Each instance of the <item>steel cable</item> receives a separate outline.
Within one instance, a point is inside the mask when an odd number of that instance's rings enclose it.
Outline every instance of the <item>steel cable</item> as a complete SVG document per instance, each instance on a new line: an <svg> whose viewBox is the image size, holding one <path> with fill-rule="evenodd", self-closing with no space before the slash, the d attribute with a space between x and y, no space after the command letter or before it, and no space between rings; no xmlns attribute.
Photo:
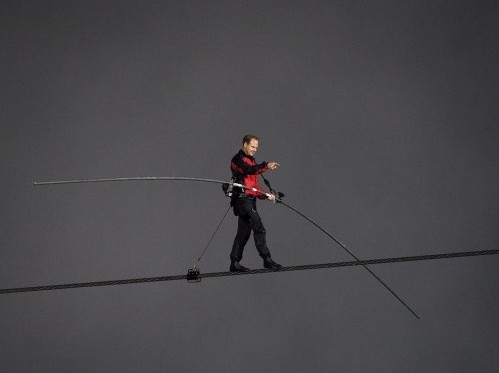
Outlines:
<svg viewBox="0 0 499 373"><path fill-rule="evenodd" d="M296 271L359 266L393 263L421 261L440 259L458 258L465 257L491 255L499 254L499 250L482 250L478 251L458 252L418 256L398 257L353 261L302 265L282 267L278 270L262 269L250 270L246 272L223 272L201 273L197 276L200 278L206 278L247 275ZM172 276L167 276L131 279L65 284L28 287L0 289L0 294L31 292L70 289L77 288L133 284L181 280L188 280L188 275L176 275Z"/></svg>

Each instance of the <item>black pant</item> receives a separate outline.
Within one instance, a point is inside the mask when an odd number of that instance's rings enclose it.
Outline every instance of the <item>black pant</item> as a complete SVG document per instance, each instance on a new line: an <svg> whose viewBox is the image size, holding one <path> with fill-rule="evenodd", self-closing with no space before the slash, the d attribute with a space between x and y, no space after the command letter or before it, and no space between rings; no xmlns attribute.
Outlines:
<svg viewBox="0 0 499 373"><path fill-rule="evenodd" d="M270 258L271 255L266 243L266 231L261 219L256 209L256 198L247 197L237 198L234 204L234 211L237 216L238 214L238 227L236 236L233 243L232 250L230 255L231 261L235 261L239 262L242 258L244 249L253 229L254 242L259 254L263 259Z"/></svg>

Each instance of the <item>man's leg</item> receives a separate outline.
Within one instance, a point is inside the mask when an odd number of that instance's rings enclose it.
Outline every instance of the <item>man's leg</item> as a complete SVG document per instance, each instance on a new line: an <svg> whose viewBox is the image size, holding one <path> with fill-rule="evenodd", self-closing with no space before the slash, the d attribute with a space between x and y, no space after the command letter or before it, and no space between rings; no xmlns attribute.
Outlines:
<svg viewBox="0 0 499 373"><path fill-rule="evenodd" d="M246 215L238 217L238 226L237 233L234 240L230 256L231 262L238 262L242 259L243 255L243 251L246 244L251 234L252 224L248 214Z"/></svg>
<svg viewBox="0 0 499 373"><path fill-rule="evenodd" d="M271 259L271 255L266 242L266 232L265 228L257 211L254 210L250 213L253 224L253 228L255 244L260 256L264 259L264 267L270 269L276 270L282 267L281 265L275 262Z"/></svg>
<svg viewBox="0 0 499 373"><path fill-rule="evenodd" d="M263 259L270 258L271 254L266 243L266 231L261 219L257 211L252 210L249 214L252 225L253 232L255 244L259 254Z"/></svg>

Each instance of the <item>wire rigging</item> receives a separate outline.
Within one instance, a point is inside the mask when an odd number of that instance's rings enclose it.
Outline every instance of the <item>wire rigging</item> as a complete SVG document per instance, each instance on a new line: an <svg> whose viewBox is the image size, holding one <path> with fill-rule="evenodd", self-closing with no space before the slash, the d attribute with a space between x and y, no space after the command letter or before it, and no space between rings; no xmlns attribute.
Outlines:
<svg viewBox="0 0 499 373"><path fill-rule="evenodd" d="M376 259L352 261L291 266L283 267L278 270L266 269L258 269L245 272L224 272L200 273L198 278L210 278L260 274L297 271L359 266L382 264L420 261L478 256L494 255L499 254L499 250L480 250L478 251L458 252L418 256L398 257ZM0 294L6 294L57 290L105 286L134 284L181 280L188 280L188 275L176 275L169 276L142 278L118 280L78 283L54 285L13 288L0 289Z"/></svg>
<svg viewBox="0 0 499 373"><path fill-rule="evenodd" d="M197 260L197 263L199 263L216 234L221 226L227 215L231 207L230 204L224 215L220 221L218 225L207 244L206 245L202 253Z"/></svg>

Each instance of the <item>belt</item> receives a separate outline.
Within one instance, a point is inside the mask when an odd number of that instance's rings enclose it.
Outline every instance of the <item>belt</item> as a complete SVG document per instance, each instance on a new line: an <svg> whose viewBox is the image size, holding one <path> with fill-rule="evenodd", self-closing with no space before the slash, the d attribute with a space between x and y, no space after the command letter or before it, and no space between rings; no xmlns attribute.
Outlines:
<svg viewBox="0 0 499 373"><path fill-rule="evenodd" d="M252 195L244 194L245 193L240 193L238 196L238 198L242 198L254 200L256 199L256 196Z"/></svg>

